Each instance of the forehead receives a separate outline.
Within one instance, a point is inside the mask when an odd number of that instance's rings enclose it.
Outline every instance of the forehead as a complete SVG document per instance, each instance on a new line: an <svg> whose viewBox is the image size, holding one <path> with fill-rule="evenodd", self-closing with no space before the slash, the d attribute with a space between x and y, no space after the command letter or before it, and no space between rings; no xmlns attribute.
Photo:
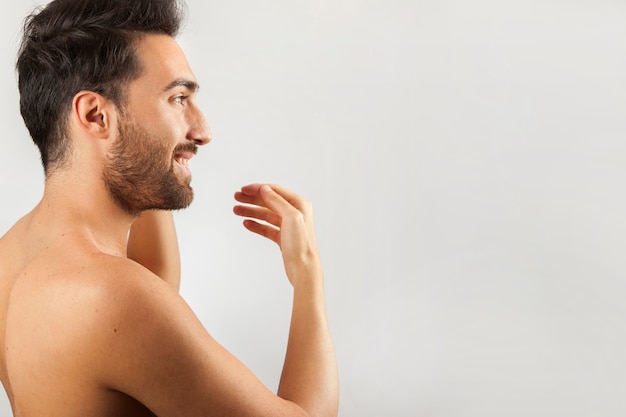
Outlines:
<svg viewBox="0 0 626 417"><path fill-rule="evenodd" d="M149 34L141 38L137 44L137 54L142 66L142 75L131 83L131 87L150 89L153 92L160 92L173 82L177 80L182 80L197 81L192 71L185 55L178 43L172 37L165 35L161 35Z"/></svg>

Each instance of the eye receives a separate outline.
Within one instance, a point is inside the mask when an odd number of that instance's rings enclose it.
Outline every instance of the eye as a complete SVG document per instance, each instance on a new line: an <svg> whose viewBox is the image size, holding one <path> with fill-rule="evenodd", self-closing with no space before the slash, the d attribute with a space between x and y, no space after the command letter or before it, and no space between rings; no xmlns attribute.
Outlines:
<svg viewBox="0 0 626 417"><path fill-rule="evenodd" d="M188 99L188 96L184 95L178 95L173 98L173 101L178 104L184 105L185 104L187 99Z"/></svg>

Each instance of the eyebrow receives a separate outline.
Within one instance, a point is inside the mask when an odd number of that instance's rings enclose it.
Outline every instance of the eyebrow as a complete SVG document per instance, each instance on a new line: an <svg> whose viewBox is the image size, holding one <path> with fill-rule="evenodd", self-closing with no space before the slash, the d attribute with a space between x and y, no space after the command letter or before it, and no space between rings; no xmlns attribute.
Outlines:
<svg viewBox="0 0 626 417"><path fill-rule="evenodd" d="M198 83L194 81L185 79L177 79L172 82L165 87L163 91L166 92L172 89L183 86L184 87L193 92L197 92L198 91L200 87Z"/></svg>

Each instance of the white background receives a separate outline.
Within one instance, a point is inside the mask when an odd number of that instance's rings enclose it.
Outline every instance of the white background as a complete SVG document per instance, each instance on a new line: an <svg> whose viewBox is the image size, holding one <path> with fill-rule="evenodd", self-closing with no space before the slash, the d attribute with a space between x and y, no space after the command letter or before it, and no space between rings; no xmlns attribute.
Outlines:
<svg viewBox="0 0 626 417"><path fill-rule="evenodd" d="M177 215L184 268L182 293L211 333L275 390L285 348L290 308L290 292L275 245L245 232L231 211L233 192L246 182L273 181L297 190L313 201L325 267L330 319L338 352L342 390L341 417L486 416L626 416L626 39L626 3L621 0L472 0L330 0L220 1L188 0L189 18L181 42L202 85L201 101L215 138L193 161L195 204ZM21 20L36 2L13 2L4 5L0 21L0 123L2 127L0 233L4 231L39 200L44 182L37 154L20 120L13 67ZM11 415L5 401L0 415Z"/></svg>

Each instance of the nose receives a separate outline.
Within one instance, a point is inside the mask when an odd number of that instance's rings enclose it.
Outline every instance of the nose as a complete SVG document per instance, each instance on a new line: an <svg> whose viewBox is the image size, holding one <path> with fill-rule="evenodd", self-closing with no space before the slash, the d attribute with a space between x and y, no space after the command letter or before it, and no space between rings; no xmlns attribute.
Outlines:
<svg viewBox="0 0 626 417"><path fill-rule="evenodd" d="M212 139L212 133L210 128L202 112L198 108L194 108L190 115L189 119L189 129L187 135L187 139L194 142L199 146L208 144Z"/></svg>

